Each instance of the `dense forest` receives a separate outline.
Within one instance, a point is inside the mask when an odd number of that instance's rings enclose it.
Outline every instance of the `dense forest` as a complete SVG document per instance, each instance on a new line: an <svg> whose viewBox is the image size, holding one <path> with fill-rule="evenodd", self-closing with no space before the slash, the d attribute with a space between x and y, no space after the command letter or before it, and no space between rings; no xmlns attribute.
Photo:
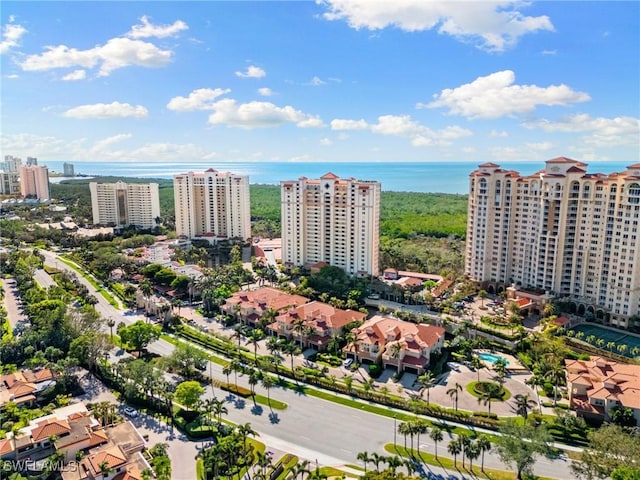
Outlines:
<svg viewBox="0 0 640 480"><path fill-rule="evenodd" d="M381 216L380 249L382 266L436 273L461 273L463 269L464 240L466 229L467 207L467 195L433 193L385 192L381 196ZM252 231L255 236L276 237L280 236L280 187L276 185L265 185L253 184L250 189ZM52 198L63 199L73 206L71 213L78 219L91 219L91 203L88 183L94 179L79 179L51 185ZM143 179L108 177L100 177L99 182L114 182L119 180L132 183L159 182L161 216L166 225L172 229L174 218L173 185L170 179Z"/></svg>

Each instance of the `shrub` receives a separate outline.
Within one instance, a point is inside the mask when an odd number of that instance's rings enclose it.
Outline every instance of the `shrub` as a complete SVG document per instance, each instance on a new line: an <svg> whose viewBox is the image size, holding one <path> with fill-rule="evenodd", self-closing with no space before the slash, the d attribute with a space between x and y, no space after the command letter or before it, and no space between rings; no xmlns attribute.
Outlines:
<svg viewBox="0 0 640 480"><path fill-rule="evenodd" d="M369 372L368 372L371 378L378 378L382 373L382 367L376 364L371 364L369 367Z"/></svg>
<svg viewBox="0 0 640 480"><path fill-rule="evenodd" d="M234 384L221 383L220 386L223 390L233 393L244 398L248 398L248 397L252 396L251 390L248 389L241 386L237 386Z"/></svg>
<svg viewBox="0 0 640 480"><path fill-rule="evenodd" d="M479 417L497 420L499 418L497 414L493 412L489 413L490 412L480 411L475 411L477 412L473 412L472 416L475 417Z"/></svg>

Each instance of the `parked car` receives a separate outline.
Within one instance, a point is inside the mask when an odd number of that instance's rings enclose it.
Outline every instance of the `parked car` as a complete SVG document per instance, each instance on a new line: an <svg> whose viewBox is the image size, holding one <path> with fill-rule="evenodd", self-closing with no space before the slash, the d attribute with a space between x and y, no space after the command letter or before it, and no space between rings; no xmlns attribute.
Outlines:
<svg viewBox="0 0 640 480"><path fill-rule="evenodd" d="M135 418L139 416L139 412L134 408L130 406L126 406L124 409L124 414L127 416L131 418Z"/></svg>
<svg viewBox="0 0 640 480"><path fill-rule="evenodd" d="M348 358L344 360L343 365L346 368L348 368L353 364L354 360L352 358Z"/></svg>

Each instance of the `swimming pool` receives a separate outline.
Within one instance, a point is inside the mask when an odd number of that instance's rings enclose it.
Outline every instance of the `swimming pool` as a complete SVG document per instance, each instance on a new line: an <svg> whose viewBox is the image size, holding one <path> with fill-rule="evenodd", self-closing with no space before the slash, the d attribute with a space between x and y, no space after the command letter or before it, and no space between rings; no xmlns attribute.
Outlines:
<svg viewBox="0 0 640 480"><path fill-rule="evenodd" d="M509 361L503 357L496 355L488 353L484 353L477 354L479 358L493 364L499 360L500 359L504 360L507 365L509 364Z"/></svg>

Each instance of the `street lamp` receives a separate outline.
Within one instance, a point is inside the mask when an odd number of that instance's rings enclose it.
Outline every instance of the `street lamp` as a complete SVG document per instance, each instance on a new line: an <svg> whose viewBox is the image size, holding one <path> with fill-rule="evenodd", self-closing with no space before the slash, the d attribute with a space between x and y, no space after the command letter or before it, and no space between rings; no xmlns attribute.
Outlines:
<svg viewBox="0 0 640 480"><path fill-rule="evenodd" d="M393 427L394 435L394 449L396 449L396 444L397 430L396 426L397 420L397 415L394 414L393 418L394 420L394 429Z"/></svg>

